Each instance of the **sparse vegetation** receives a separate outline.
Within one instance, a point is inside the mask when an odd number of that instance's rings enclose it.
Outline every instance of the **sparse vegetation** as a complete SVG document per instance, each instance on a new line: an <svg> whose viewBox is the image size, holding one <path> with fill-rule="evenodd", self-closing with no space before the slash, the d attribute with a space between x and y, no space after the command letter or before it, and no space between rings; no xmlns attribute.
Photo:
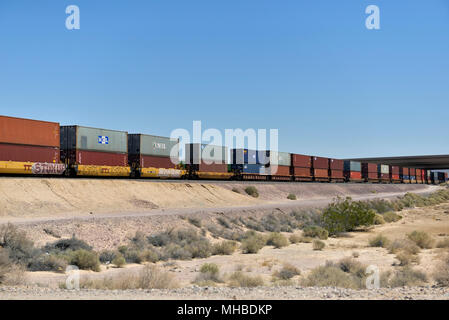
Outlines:
<svg viewBox="0 0 449 320"><path fill-rule="evenodd" d="M249 195L255 198L258 198L259 196L259 194L257 188L253 186L249 186L245 188L245 192Z"/></svg>
<svg viewBox="0 0 449 320"><path fill-rule="evenodd" d="M255 254L256 253L266 245L266 239L263 235L255 233L250 231L245 234L245 238L242 240L241 247L243 253L251 254Z"/></svg>
<svg viewBox="0 0 449 320"><path fill-rule="evenodd" d="M383 217L382 215L378 214L376 214L374 220L374 225L381 225L386 223L386 222Z"/></svg>
<svg viewBox="0 0 449 320"><path fill-rule="evenodd" d="M402 268L401 268L395 272L392 277L388 281L388 286L393 287L418 286L427 283L427 276L422 272L411 268L407 266Z"/></svg>
<svg viewBox="0 0 449 320"><path fill-rule="evenodd" d="M381 234L378 235L374 237L369 240L369 246L372 247L380 247L387 248L390 243L390 240L385 236Z"/></svg>
<svg viewBox="0 0 449 320"><path fill-rule="evenodd" d="M436 246L438 248L449 248L449 238L445 238L445 239L438 241L438 242Z"/></svg>
<svg viewBox="0 0 449 320"><path fill-rule="evenodd" d="M433 277L438 285L440 286L449 287L449 253L446 253L441 259L441 260L437 265L433 273Z"/></svg>
<svg viewBox="0 0 449 320"><path fill-rule="evenodd" d="M421 231L417 231L415 230L406 236L418 246L423 249L428 249L433 248L434 244L434 240L428 233Z"/></svg>
<svg viewBox="0 0 449 320"><path fill-rule="evenodd" d="M273 232L269 234L267 239L266 242L267 245L271 245L275 247L276 248L281 248L289 245L289 241L288 240L285 236L280 233L274 232Z"/></svg>
<svg viewBox="0 0 449 320"><path fill-rule="evenodd" d="M395 254L399 252L399 251L403 251L412 254L417 254L420 252L420 248L412 241L408 239L402 239L398 240L394 240L388 247L389 252Z"/></svg>
<svg viewBox="0 0 449 320"><path fill-rule="evenodd" d="M316 239L314 240L313 240L312 244L313 250L320 251L324 249L325 245L325 243L323 241Z"/></svg>
<svg viewBox="0 0 449 320"><path fill-rule="evenodd" d="M219 243L217 243L213 245L212 252L213 255L232 255L235 251L236 250L238 245L237 242L233 241L222 241Z"/></svg>
<svg viewBox="0 0 449 320"><path fill-rule="evenodd" d="M262 286L265 284L264 283L263 279L259 276L253 276L242 273L244 272L237 271L230 275L228 283L230 287L255 287Z"/></svg>
<svg viewBox="0 0 449 320"><path fill-rule="evenodd" d="M235 187L231 189L233 190L232 191L236 193L239 193L240 195L240 190Z"/></svg>
<svg viewBox="0 0 449 320"><path fill-rule="evenodd" d="M290 193L287 197L287 199L292 200L297 200L297 198L295 194Z"/></svg>
<svg viewBox="0 0 449 320"><path fill-rule="evenodd" d="M200 273L196 278L194 282L199 285L204 286L216 285L214 284L216 283L223 282L223 281L220 276L219 271L220 271L218 265L217 265L213 263L206 263L202 265L200 269Z"/></svg>
<svg viewBox="0 0 449 320"><path fill-rule="evenodd" d="M121 268L126 264L126 261L122 254L118 253L119 254L116 254L112 262L116 267Z"/></svg>
<svg viewBox="0 0 449 320"><path fill-rule="evenodd" d="M305 237L309 237L314 238L316 237L322 240L326 240L327 239L329 234L327 230L321 227L317 226L308 226L303 229L303 234Z"/></svg>
<svg viewBox="0 0 449 320"><path fill-rule="evenodd" d="M398 265L403 266L407 266L413 263L419 264L420 258L419 260L419 256L411 254L412 253L401 251L399 251L396 256L396 259L398 259L400 264Z"/></svg>
<svg viewBox="0 0 449 320"><path fill-rule="evenodd" d="M194 226L198 228L201 228L202 224L200 219L192 217L190 217L189 219L188 217L188 222Z"/></svg>
<svg viewBox="0 0 449 320"><path fill-rule="evenodd" d="M290 264L284 264L281 270L277 271L273 273L273 277L283 280L289 280L294 277L301 274L300 270L298 269L294 266Z"/></svg>
<svg viewBox="0 0 449 320"><path fill-rule="evenodd" d="M296 234L291 234L293 235L290 235L289 239L290 243L295 244L300 243L301 241L301 236Z"/></svg>
<svg viewBox="0 0 449 320"><path fill-rule="evenodd" d="M383 214L382 218L383 218L385 222L389 223L394 222L396 222L402 219L402 216L399 215L394 212L392 212L391 211Z"/></svg>

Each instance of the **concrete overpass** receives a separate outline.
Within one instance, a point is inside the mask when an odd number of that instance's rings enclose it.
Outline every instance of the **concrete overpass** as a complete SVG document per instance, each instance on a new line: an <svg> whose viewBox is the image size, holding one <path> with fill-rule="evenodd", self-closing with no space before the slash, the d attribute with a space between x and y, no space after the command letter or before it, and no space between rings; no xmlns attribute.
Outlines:
<svg viewBox="0 0 449 320"><path fill-rule="evenodd" d="M422 156L410 156L388 157L364 158L360 158L346 159L349 160L364 162L369 162L373 163L382 164L395 165L405 167L418 168L434 170L449 169L449 155L424 155Z"/></svg>

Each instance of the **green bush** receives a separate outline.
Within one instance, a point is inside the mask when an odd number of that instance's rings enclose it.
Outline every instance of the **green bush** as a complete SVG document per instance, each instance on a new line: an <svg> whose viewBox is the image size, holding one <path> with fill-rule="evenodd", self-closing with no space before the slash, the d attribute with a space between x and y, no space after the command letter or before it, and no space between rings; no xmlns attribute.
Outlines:
<svg viewBox="0 0 449 320"><path fill-rule="evenodd" d="M126 261L124 257L119 252L114 258L112 262L115 266L119 268L123 267L126 263Z"/></svg>
<svg viewBox="0 0 449 320"><path fill-rule="evenodd" d="M327 230L321 227L317 226L308 226L303 229L303 234L305 237L309 237L314 238L316 237L322 240L326 240L327 239L329 234Z"/></svg>
<svg viewBox="0 0 449 320"><path fill-rule="evenodd" d="M434 244L434 240L428 233L421 231L417 231L415 230L406 236L418 246L423 249L428 249L433 248Z"/></svg>
<svg viewBox="0 0 449 320"><path fill-rule="evenodd" d="M223 282L220 276L219 271L219 266L213 263L204 263L200 268L200 273L196 278L194 282L199 285L204 285L208 286L212 285L212 286L216 283Z"/></svg>
<svg viewBox="0 0 449 320"><path fill-rule="evenodd" d="M249 195L255 198L258 198L259 196L259 194L257 188L253 186L249 186L245 188L245 192Z"/></svg>
<svg viewBox="0 0 449 320"><path fill-rule="evenodd" d="M374 223L375 213L366 202L358 201L353 201L349 198L343 199L339 198L331 204L323 211L322 218L324 228L328 230L329 234L337 234L343 232L352 231L361 226L369 226Z"/></svg>
<svg viewBox="0 0 449 320"><path fill-rule="evenodd" d="M80 250L73 251L68 254L70 264L78 266L81 269L86 270L90 270L98 272L100 271L100 265L98 256L95 252L91 251L88 251L84 249L78 249Z"/></svg>
<svg viewBox="0 0 449 320"><path fill-rule="evenodd" d="M291 192L287 197L287 199L292 200L297 200L297 198L295 194L291 194Z"/></svg>
<svg viewBox="0 0 449 320"><path fill-rule="evenodd" d="M325 243L323 241L315 239L316 240L313 240L312 244L313 250L321 251L325 247Z"/></svg>
<svg viewBox="0 0 449 320"><path fill-rule="evenodd" d="M229 278L229 286L234 287L255 287L262 286L265 284L264 283L263 279L259 276L253 276L247 275L241 272L234 272Z"/></svg>
<svg viewBox="0 0 449 320"><path fill-rule="evenodd" d="M285 236L280 233L272 232L274 233L270 233L265 244L273 246L276 248L281 248L289 245L289 241L288 240Z"/></svg>
<svg viewBox="0 0 449 320"><path fill-rule="evenodd" d="M99 257L100 262L104 264L110 263L113 261L117 254L117 252L109 250L104 250L100 252ZM125 253L124 247L121 247L121 248Z"/></svg>
<svg viewBox="0 0 449 320"><path fill-rule="evenodd" d="M232 255L235 251L237 247L237 243L234 241L222 241L222 242L214 244L213 246L212 253L214 255Z"/></svg>
<svg viewBox="0 0 449 320"><path fill-rule="evenodd" d="M31 261L28 267L28 270L33 271L46 271L61 272L65 272L67 265L67 261L60 257L50 254L44 254Z"/></svg>
<svg viewBox="0 0 449 320"><path fill-rule="evenodd" d="M374 237L369 240L369 246L372 247L380 247L387 248L390 243L390 240L385 236L381 234L378 235Z"/></svg>
<svg viewBox="0 0 449 320"><path fill-rule="evenodd" d="M71 237L73 238L65 239L61 239L55 242L47 244L43 249L48 252L53 252L70 251L68 250L74 251L82 249L84 250L91 251L92 247L87 244L86 242L75 237Z"/></svg>
<svg viewBox="0 0 449 320"><path fill-rule="evenodd" d="M378 214L376 214L374 220L374 225L381 225L386 223L386 222L383 217L382 215Z"/></svg>
<svg viewBox="0 0 449 320"><path fill-rule="evenodd" d="M382 214L387 212L390 211L394 210L394 205L390 201L383 199L375 199L367 202L370 208L377 212L378 213Z"/></svg>
<svg viewBox="0 0 449 320"><path fill-rule="evenodd" d="M248 233L250 234L246 236L246 238L242 240L241 247L243 253L251 254L255 254L256 253L266 245L266 240L264 236L259 234L253 233Z"/></svg>
<svg viewBox="0 0 449 320"><path fill-rule="evenodd" d="M402 216L399 215L393 212L388 212L384 213L382 217L383 217L384 221L388 223L395 222L396 222L402 219Z"/></svg>

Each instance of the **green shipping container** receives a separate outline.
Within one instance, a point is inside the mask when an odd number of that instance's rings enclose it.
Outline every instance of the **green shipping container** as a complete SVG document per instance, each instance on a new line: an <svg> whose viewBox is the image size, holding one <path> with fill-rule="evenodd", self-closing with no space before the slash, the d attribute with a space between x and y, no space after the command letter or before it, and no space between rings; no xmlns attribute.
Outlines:
<svg viewBox="0 0 449 320"><path fill-rule="evenodd" d="M291 153L281 152L270 151L270 164L274 165L287 166L291 166Z"/></svg>
<svg viewBox="0 0 449 320"><path fill-rule="evenodd" d="M150 135L140 134L128 134L128 153L133 155L138 154L151 156L170 157L172 153L176 155L177 159L179 156L179 140L172 140L168 137L163 137Z"/></svg>

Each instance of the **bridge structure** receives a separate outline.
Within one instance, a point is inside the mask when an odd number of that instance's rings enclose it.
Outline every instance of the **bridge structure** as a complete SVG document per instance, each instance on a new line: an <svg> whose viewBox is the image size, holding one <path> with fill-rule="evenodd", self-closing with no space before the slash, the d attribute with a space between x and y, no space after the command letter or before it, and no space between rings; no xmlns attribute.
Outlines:
<svg viewBox="0 0 449 320"><path fill-rule="evenodd" d="M417 168L431 170L449 170L449 155L423 155L421 156L409 156L387 157L360 158L345 159L355 161L381 164L399 166L404 167Z"/></svg>

